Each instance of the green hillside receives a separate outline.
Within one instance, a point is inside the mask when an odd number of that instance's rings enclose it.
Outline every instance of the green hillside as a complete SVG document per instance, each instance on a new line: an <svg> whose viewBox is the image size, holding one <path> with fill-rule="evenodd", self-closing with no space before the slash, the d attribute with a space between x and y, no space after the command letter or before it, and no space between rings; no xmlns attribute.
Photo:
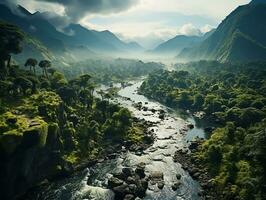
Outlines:
<svg viewBox="0 0 266 200"><path fill-rule="evenodd" d="M185 49L179 54L177 58L182 61L209 60L217 60L223 62L230 61L234 62L253 61L266 60L266 25L265 21L266 17L266 4L249 4L247 5L239 7L234 11L222 22L214 33L207 39L197 46L192 49Z"/></svg>

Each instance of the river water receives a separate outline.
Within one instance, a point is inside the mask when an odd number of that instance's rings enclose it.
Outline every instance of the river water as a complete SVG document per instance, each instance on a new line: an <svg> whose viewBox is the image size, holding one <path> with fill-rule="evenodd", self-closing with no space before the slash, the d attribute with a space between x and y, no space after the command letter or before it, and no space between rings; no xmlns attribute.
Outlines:
<svg viewBox="0 0 266 200"><path fill-rule="evenodd" d="M155 126L149 128L155 130L156 139L153 145L149 148L141 155L136 155L128 151L122 154L117 158L99 163L91 169L87 169L74 176L57 182L52 184L47 188L40 192L33 198L41 200L77 200L81 199L104 200L113 200L114 196L113 192L104 187L110 174L120 170L124 167L133 167L142 162L146 163L146 174L157 171L163 172L165 185L163 189L159 190L156 185L150 185L146 195L145 200L197 200L201 199L198 195L200 188L198 183L192 179L188 173L182 169L181 164L173 162L173 155L178 148L186 148L189 141L196 137L206 137L202 128L195 128L189 131L185 135L180 133L180 130L184 128L188 122L195 124L195 120L191 117L185 119L178 113L155 101L150 100L136 92L142 81L135 81L129 86L120 90L119 95L114 101L129 109L133 113L135 117L149 121L158 122ZM166 110L166 116L164 120L159 119L159 112L144 111L136 109L133 104L141 101L149 109L162 110ZM173 191L171 187L177 181L176 174L182 174L181 180L182 184L177 191ZM91 183L88 186L87 182Z"/></svg>

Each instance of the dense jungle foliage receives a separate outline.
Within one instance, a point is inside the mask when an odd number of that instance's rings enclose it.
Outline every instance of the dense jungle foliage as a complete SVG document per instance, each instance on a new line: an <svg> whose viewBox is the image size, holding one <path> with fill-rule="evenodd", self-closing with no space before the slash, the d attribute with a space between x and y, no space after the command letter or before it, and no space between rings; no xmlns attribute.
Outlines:
<svg viewBox="0 0 266 200"><path fill-rule="evenodd" d="M22 51L20 45L24 38L24 34L14 26L1 22L0 25L0 40L3 41L0 46L0 70L1 74L0 81L0 155L1 159L0 170L1 181L0 181L2 197L7 199L13 195L18 194L28 187L32 186L45 178L63 173L68 165L79 164L83 159L92 160L97 158L105 152L111 152L116 145L121 146L122 142L129 141L133 143L137 143L141 142L143 134L140 128L134 125L131 114L128 110L110 102L111 94L106 94L101 91L101 99L94 97L95 85L90 74L84 74L70 80L67 80L63 74L52 68L52 63L47 60L38 61L31 57L25 61L25 66L18 66L10 62L12 54L16 54ZM36 67L43 72L38 73ZM20 167L16 167L19 163Z"/></svg>
<svg viewBox="0 0 266 200"><path fill-rule="evenodd" d="M145 63L140 60L126 59L119 58L117 59L91 59L81 62L74 63L70 64L70 67L64 66L60 66L56 67L59 71L63 72L67 79L70 79L79 75L79 74L90 73L93 77L93 81L97 83L101 83L108 84L114 82L118 82L125 81L129 79L139 78L139 77L147 75L152 72L160 69L164 68L164 65L160 63L150 62Z"/></svg>
<svg viewBox="0 0 266 200"><path fill-rule="evenodd" d="M198 159L208 168L214 178L217 191L223 195L224 199L241 199L245 200L256 199L261 200L266 198L266 187L265 183L266 177L266 149L265 145L266 139L266 76L265 63L252 63L243 65L221 64L217 62L203 62L193 63L186 65L176 65L177 71L172 72L161 70L153 73L145 80L139 91L149 97L160 101L172 107L180 108L194 112L203 111L207 114L205 117L214 121L219 125L213 132L211 137L203 143L199 152L193 155Z"/></svg>

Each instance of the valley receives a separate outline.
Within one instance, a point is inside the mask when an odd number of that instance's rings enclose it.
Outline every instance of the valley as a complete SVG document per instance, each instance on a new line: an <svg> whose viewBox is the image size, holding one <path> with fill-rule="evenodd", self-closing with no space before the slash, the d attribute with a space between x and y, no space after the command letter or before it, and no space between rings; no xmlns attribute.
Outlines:
<svg viewBox="0 0 266 200"><path fill-rule="evenodd" d="M0 200L215 200L262 200L266 199L266 59L266 2L262 0L217 1L203 0L196 2L192 0L160 0L156 1L144 0L65 1L61 0L1 0L0 5L0 192Z"/></svg>

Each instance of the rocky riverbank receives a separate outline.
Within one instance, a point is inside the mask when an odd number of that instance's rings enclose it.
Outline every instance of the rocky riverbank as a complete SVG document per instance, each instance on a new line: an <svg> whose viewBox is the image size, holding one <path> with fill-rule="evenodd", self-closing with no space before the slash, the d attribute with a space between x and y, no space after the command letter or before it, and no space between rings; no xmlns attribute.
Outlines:
<svg viewBox="0 0 266 200"><path fill-rule="evenodd" d="M194 153L198 151L198 150L201 144L202 146L203 141L202 139L198 139L198 140L191 142L191 143L188 149L178 149L173 157L174 162L179 163L181 164L183 169L188 172L193 179L199 182L201 189L199 192L199 196L200 196L205 200L212 200L219 199L218 195L215 190L214 181L214 180L208 172L206 168L199 160L195 158Z"/></svg>
<svg viewBox="0 0 266 200"><path fill-rule="evenodd" d="M108 160L115 159L125 152L129 151L135 154L142 154L144 150L151 146L155 139L154 133L148 128L154 125L154 123L145 121L134 117L133 120L134 125L139 127L143 133L143 138L140 143L136 143L130 140L126 140L121 143L113 144L104 144L105 146L104 151L100 152L98 156L94 158L87 159L75 164L70 164L66 165L66 163L59 173L44 180L39 185L32 188L24 195L20 198L21 200L28 199L33 199L37 195L40 190L44 190L49 187L52 182L67 178L75 175L79 173L86 168L90 168L100 163L106 162Z"/></svg>

